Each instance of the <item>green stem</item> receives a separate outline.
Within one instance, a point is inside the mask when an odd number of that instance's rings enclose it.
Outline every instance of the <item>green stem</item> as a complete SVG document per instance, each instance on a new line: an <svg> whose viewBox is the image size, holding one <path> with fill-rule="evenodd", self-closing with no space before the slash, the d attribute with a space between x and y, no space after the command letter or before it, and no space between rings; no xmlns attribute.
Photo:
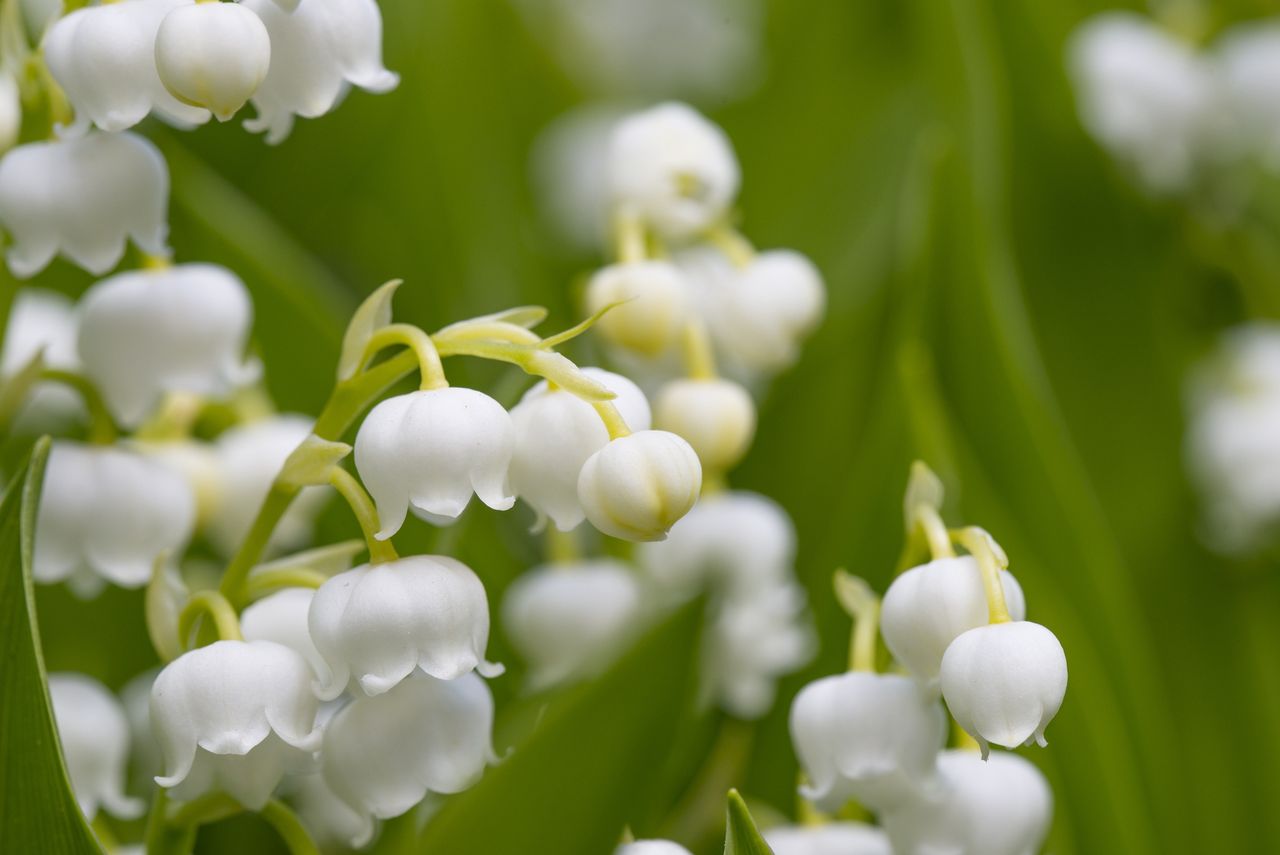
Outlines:
<svg viewBox="0 0 1280 855"><path fill-rule="evenodd" d="M376 331L366 345L362 365L385 348L398 345L406 346L417 358L420 373L422 390L430 390L448 387L440 355L430 335L418 327L407 324L391 324Z"/></svg>
<svg viewBox="0 0 1280 855"><path fill-rule="evenodd" d="M836 597L842 607L853 620L849 658L849 671L876 673L877 635L881 604L880 599L863 579L853 576L842 570L837 570L833 579Z"/></svg>
<svg viewBox="0 0 1280 855"><path fill-rule="evenodd" d="M220 821L244 812L244 808L237 802L225 793L213 792L199 797L178 807L167 819L168 825L178 828L193 828L199 825Z"/></svg>
<svg viewBox="0 0 1280 855"><path fill-rule="evenodd" d="M920 504L914 510L917 524L925 536L932 559L949 558L955 557L955 551L951 544L948 530L938 511L931 505Z"/></svg>
<svg viewBox="0 0 1280 855"><path fill-rule="evenodd" d="M561 531L552 523L548 521L546 531L548 559L554 564L559 565L573 564L581 559L581 552L575 531Z"/></svg>
<svg viewBox="0 0 1280 855"><path fill-rule="evenodd" d="M957 539L974 557L979 564L989 611L989 623L994 624L1011 622L1004 592L1001 572L1003 563L992 545L991 537L986 531L978 527L968 527L958 532Z"/></svg>
<svg viewBox="0 0 1280 855"><path fill-rule="evenodd" d="M607 428L610 439L617 439L630 435L631 431L618 409L611 401L593 402L593 406Z"/></svg>
<svg viewBox="0 0 1280 855"><path fill-rule="evenodd" d="M260 816L274 828L286 845L291 855L319 855L319 850L309 834L295 813L280 800L271 800L260 812Z"/></svg>
<svg viewBox="0 0 1280 855"><path fill-rule="evenodd" d="M705 236L708 242L721 251L737 269L744 269L752 263L756 255L756 251L750 242L740 233L729 225L721 223L708 231Z"/></svg>
<svg viewBox="0 0 1280 855"><path fill-rule="evenodd" d="M168 805L167 791L163 788L157 788L147 818L144 841L147 855L189 855L194 847L196 829L194 825L177 827L169 825L166 820Z"/></svg>
<svg viewBox="0 0 1280 855"><path fill-rule="evenodd" d="M647 254L645 231L642 221L634 213L621 208L615 215L615 230L616 252L619 263L637 263L645 260Z"/></svg>
<svg viewBox="0 0 1280 855"><path fill-rule="evenodd" d="M316 571L298 567L300 568L284 568L276 570L260 570L249 577L247 596L249 600L256 600L283 589L290 588L303 588L318 589L329 577Z"/></svg>
<svg viewBox="0 0 1280 855"><path fill-rule="evenodd" d="M375 505L359 481L345 469L335 466L330 475L330 482L349 505L361 528L368 546L371 563L383 563L396 560L398 556L390 540L379 540L377 536L381 526Z"/></svg>
<svg viewBox="0 0 1280 855"><path fill-rule="evenodd" d="M705 324L700 318L695 318L686 324L683 331L683 353L688 377L697 380L712 380L718 377L713 349Z"/></svg>
<svg viewBox="0 0 1280 855"><path fill-rule="evenodd" d="M114 421L97 387L85 377L73 372L56 369L45 369L40 374L40 380L63 384L75 390L83 401L90 415L89 442L106 445L116 442L117 432Z"/></svg>
<svg viewBox="0 0 1280 855"><path fill-rule="evenodd" d="M230 602L218 591L206 590L194 594L183 609L178 618L178 632L180 641L185 647L191 636L191 631L196 621L203 613L212 618L219 640L242 640L238 617Z"/></svg>

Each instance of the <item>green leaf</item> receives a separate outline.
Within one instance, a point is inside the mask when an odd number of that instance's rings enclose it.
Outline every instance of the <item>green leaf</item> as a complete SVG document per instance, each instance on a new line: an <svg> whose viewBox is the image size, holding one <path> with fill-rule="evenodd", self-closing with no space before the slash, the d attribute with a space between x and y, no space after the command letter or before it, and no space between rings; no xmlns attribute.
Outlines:
<svg viewBox="0 0 1280 855"><path fill-rule="evenodd" d="M0 753L0 852L51 855L102 855L75 801L64 766L48 693L35 611L31 564L35 518L49 445L48 438L41 439L9 485L0 504L0 647L4 652L4 666L0 670Z"/></svg>
<svg viewBox="0 0 1280 855"><path fill-rule="evenodd" d="M448 803L428 826L416 845L399 851L458 855L552 851L558 855L599 855L613 850L636 805L646 797L656 781L674 740L679 719L691 690L692 663L701 604L694 602L650 632L601 679L574 690L532 719L539 721L530 737L515 747L509 758L490 770L476 787Z"/></svg>
<svg viewBox="0 0 1280 855"><path fill-rule="evenodd" d="M737 790L730 790L728 794L726 833L724 853L728 855L773 855L772 850L761 836L745 803Z"/></svg>

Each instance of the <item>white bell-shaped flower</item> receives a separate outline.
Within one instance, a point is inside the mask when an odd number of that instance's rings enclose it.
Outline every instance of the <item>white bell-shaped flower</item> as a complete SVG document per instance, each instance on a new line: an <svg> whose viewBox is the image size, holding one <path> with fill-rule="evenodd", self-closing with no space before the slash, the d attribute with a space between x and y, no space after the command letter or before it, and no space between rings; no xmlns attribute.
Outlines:
<svg viewBox="0 0 1280 855"><path fill-rule="evenodd" d="M1042 746L1046 744L1044 730L1061 707L1068 681L1067 661L1062 646L1054 634L1042 625L1027 621L1014 621L979 627L963 633L948 647L941 666L940 679L943 696L956 723L977 740L985 756L991 743L1011 749L1035 741Z"/></svg>
<svg viewBox="0 0 1280 855"><path fill-rule="evenodd" d="M76 347L77 319L73 303L61 293L38 288L22 288L16 292L11 306L0 352L0 380L7 380L30 363L38 352L42 352L44 365L50 368L71 371L79 371L79 361ZM62 433L56 427L85 413L82 401L75 391L57 383L37 383L11 428L17 433Z"/></svg>
<svg viewBox="0 0 1280 855"><path fill-rule="evenodd" d="M326 666L316 690L326 700L336 697L353 681L364 694L373 696L385 693L418 669L437 679L453 680L475 669L488 678L502 673L502 666L484 661L490 622L486 593L480 579L465 565L450 557L419 555L380 564L366 565L334 576L316 591L308 617L311 637Z"/></svg>
<svg viewBox="0 0 1280 855"><path fill-rule="evenodd" d="M163 760L160 747L150 723L150 696L152 686L161 669L157 667L143 672L128 681L120 691L120 698L128 724L131 745L130 780L131 788L136 791L144 791L154 785L153 776L163 773Z"/></svg>
<svg viewBox="0 0 1280 855"><path fill-rule="evenodd" d="M196 527L201 528L206 525L218 502L220 475L212 444L192 439L174 439L157 441L131 440L125 444L130 448L150 458L162 463L186 481L196 501Z"/></svg>
<svg viewBox="0 0 1280 855"><path fill-rule="evenodd" d="M86 445L68 441L56 441L49 455L36 523L33 574L35 581L46 584L67 581L74 592L83 597L94 597L107 582L130 588L142 587L151 577L154 563L161 553L178 554L184 549L194 525L195 502L187 484L164 465L118 447Z"/></svg>
<svg viewBox="0 0 1280 855"><path fill-rule="evenodd" d="M124 2L86 6L62 18L51 26L41 46L49 69L75 108L75 121L64 133L81 137L93 124L111 134L134 126L153 111L176 124L190 126L208 121L209 111L180 101L165 88L157 72L156 41L161 22L172 10L192 6L192 0L131 0Z"/></svg>
<svg viewBox="0 0 1280 855"><path fill-rule="evenodd" d="M958 636L971 629L987 625L990 619L980 568L974 557L966 556L938 559L905 571L896 578L886 592L882 602L880 626L886 645L895 658L919 680L931 685L937 679L945 651ZM1013 620L1022 621L1026 615L1025 597L1016 579L1007 571L1000 571L1007 607Z"/></svg>
<svg viewBox="0 0 1280 855"><path fill-rule="evenodd" d="M669 101L620 120L613 131L609 157L610 180L615 204L641 217L648 224L669 238L685 238L707 228L725 216L739 189L740 169L730 142L724 132L687 105Z"/></svg>
<svg viewBox="0 0 1280 855"><path fill-rule="evenodd" d="M217 467L216 500L206 528L210 541L226 554L232 554L248 532L261 504L288 457L310 434L313 423L310 418L295 414L282 414L236 426L221 434L214 443L213 455ZM276 552L301 548L310 544L315 520L332 494L326 487L307 487L302 490L281 519L268 544L268 551Z"/></svg>
<svg viewBox="0 0 1280 855"><path fill-rule="evenodd" d="M660 840L640 840L620 845L612 855L691 855L690 851L678 844L670 841Z"/></svg>
<svg viewBox="0 0 1280 855"><path fill-rule="evenodd" d="M287 796L310 835L323 852L366 842L371 830L371 824L368 819L349 805L332 790L321 770L310 773L292 776L286 780Z"/></svg>
<svg viewBox="0 0 1280 855"><path fill-rule="evenodd" d="M321 757L324 777L335 793L365 818L365 827L352 844L363 845L372 835L374 818L389 818L403 814L431 792L446 794L459 793L476 783L486 766L497 761L492 745L494 705L488 685L476 674L465 674L451 680L441 680L418 672L378 697L359 698L342 709L326 727Z"/></svg>
<svg viewBox="0 0 1280 855"><path fill-rule="evenodd" d="M909 802L881 817L896 855L934 855L941 852L962 855L1035 855L1041 851L1050 825L1053 807L1052 793L1042 773L1030 762L1016 754L996 751L984 762L975 751L949 750L938 755L939 785L931 796Z"/></svg>
<svg viewBox="0 0 1280 855"><path fill-rule="evenodd" d="M10 271L19 278L28 278L46 267L59 252L83 269L100 276L115 266L124 254L126 241L131 238L143 251L156 256L167 254L169 176L166 163L154 144L135 134L90 133L83 138L26 144L11 150L0 160L0 223L13 239L5 255Z"/></svg>
<svg viewBox="0 0 1280 855"><path fill-rule="evenodd" d="M585 460L609 442L608 430L593 406L563 389L550 390L545 380L528 391L510 413L516 436L510 466L511 489L542 517L549 517L559 530L568 531L580 524L585 516L577 495L578 477ZM628 378L601 369L587 367L582 372L617 395L612 402L631 430L647 430L650 426L650 409L643 392Z"/></svg>
<svg viewBox="0 0 1280 855"><path fill-rule="evenodd" d="M49 693L68 774L82 813L91 821L96 817L100 807L119 819L132 819L142 815L144 802L125 795L125 775L129 754L129 727L122 704L106 687L93 678L78 673L51 673L48 677Z"/></svg>
<svg viewBox="0 0 1280 855"><path fill-rule="evenodd" d="M151 697L151 721L164 757L165 775L156 777L157 784L172 789L173 798L186 801L212 791L222 791L253 811L263 807L285 772L306 767L321 743L322 731L316 724L318 702L311 690L312 670L299 653L270 641L219 641L184 654L163 669L154 682Z"/></svg>
<svg viewBox="0 0 1280 855"><path fill-rule="evenodd" d="M731 597L720 603L703 642L703 681L701 692L704 701L714 702L731 714L743 719L756 719L768 713L774 703L777 680L803 666L812 658L816 645L813 631L806 616L804 591L791 580L740 598Z"/></svg>
<svg viewBox="0 0 1280 855"><path fill-rule="evenodd" d="M376 0L304 0L291 11L277 0L242 0L242 4L260 16L270 36L271 56L269 71L250 100L259 114L244 124L252 132L265 132L268 144L281 143L292 130L295 115L313 119L332 110L352 85L377 94L394 90L400 78L382 65L382 18Z"/></svg>
<svg viewBox="0 0 1280 855"><path fill-rule="evenodd" d="M685 440L667 431L647 430L614 439L591 456L582 467L578 483L578 496L587 518L600 531L611 536L632 541L664 540L669 529L692 508L698 497L702 481L701 465L696 454Z"/></svg>
<svg viewBox="0 0 1280 855"><path fill-rule="evenodd" d="M794 525L785 511L773 500L759 494L743 491L726 491L703 498L687 515L674 525L665 541L645 544L638 548L637 557L648 577L678 598L696 595L708 586L736 597L746 597L758 590L771 588L789 576L795 558L796 540Z"/></svg>
<svg viewBox="0 0 1280 855"><path fill-rule="evenodd" d="M0 69L0 155L17 144L21 132L22 122L22 109L20 91L16 80L13 75Z"/></svg>
<svg viewBox="0 0 1280 855"><path fill-rule="evenodd" d="M113 415L123 424L136 427L167 393L182 392L220 398L257 376L256 367L245 362L244 355L252 319L252 304L245 285L227 269L210 264L188 264L161 269L125 272L96 283L82 298L78 346L86 374L96 383Z"/></svg>
<svg viewBox="0 0 1280 855"><path fill-rule="evenodd" d="M545 565L531 569L517 578L507 589L502 606L502 623L513 647L529 663L528 684L534 692L592 676L604 668L639 628L644 615L642 591L635 571L620 562L602 559L577 563Z"/></svg>
<svg viewBox="0 0 1280 855"><path fill-rule="evenodd" d="M503 511L512 507L515 500L509 485L508 470L515 444L513 422L505 409L489 396L472 389L451 387L401 395L383 400L369 413L359 429L354 446L355 464L376 505L382 527L378 539L392 537L402 526L411 505L416 511L456 519L467 506L473 493L488 507Z"/></svg>
<svg viewBox="0 0 1280 855"><path fill-rule="evenodd" d="M300 654L310 664L317 675L327 673L328 669L311 638L307 617L316 591L306 588L286 588L257 601L245 608L240 617L242 635L246 641L271 641L285 646Z"/></svg>
<svg viewBox="0 0 1280 855"><path fill-rule="evenodd" d="M613 126L624 112L619 106L607 103L589 102L556 118L539 132L531 150L531 169L541 213L539 222L548 224L560 239L574 248L598 255L606 246L611 204L608 181L608 152Z"/></svg>
<svg viewBox="0 0 1280 855"><path fill-rule="evenodd" d="M756 410L754 402L747 390L739 384L727 379L677 379L666 384L658 396L655 408L655 423L661 429L676 433L688 441L698 455L704 469L721 472L737 464L746 453L754 437L756 425Z"/></svg>
<svg viewBox="0 0 1280 855"><path fill-rule="evenodd" d="M885 831L867 824L856 822L833 822L824 825L775 827L763 831L762 835L775 855L895 855Z"/></svg>
<svg viewBox="0 0 1280 855"><path fill-rule="evenodd" d="M21 12L22 23L32 45L40 44L49 27L61 17L65 10L65 0L18 0L17 5Z"/></svg>
<svg viewBox="0 0 1280 855"><path fill-rule="evenodd" d="M689 316L690 306L687 286L679 269L666 261L640 261L620 263L604 267L595 273L586 289L586 309L593 315L609 306L614 305L596 324L596 329L611 343L642 355L652 357L661 354L677 342Z"/></svg>
<svg viewBox="0 0 1280 855"><path fill-rule="evenodd" d="M267 75L271 57L271 41L262 19L239 3L198 2L175 8L164 17L156 34L154 46L155 64L160 79L166 89L181 102L211 111L220 121L226 121L245 104Z"/></svg>
<svg viewBox="0 0 1280 855"><path fill-rule="evenodd" d="M926 791L934 783L936 754L945 746L947 734L946 717L940 702L923 694L912 678L900 675L851 672L810 682L796 697L789 716L792 740L809 782L802 793L825 811L835 813L852 798L876 812L887 810Z"/></svg>
<svg viewBox="0 0 1280 855"><path fill-rule="evenodd" d="M1276 93L1280 91L1280 23L1272 19L1261 22L1250 22L1235 26L1218 38L1215 50L1215 64L1230 105L1234 131L1238 133L1245 149L1260 156L1264 163L1274 171L1280 167L1280 107L1276 103Z"/></svg>

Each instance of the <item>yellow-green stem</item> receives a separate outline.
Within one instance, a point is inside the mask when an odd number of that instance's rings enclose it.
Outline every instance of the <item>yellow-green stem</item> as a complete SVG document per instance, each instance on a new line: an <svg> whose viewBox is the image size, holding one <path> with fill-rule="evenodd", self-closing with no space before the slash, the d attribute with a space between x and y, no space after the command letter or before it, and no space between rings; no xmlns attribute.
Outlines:
<svg viewBox="0 0 1280 855"><path fill-rule="evenodd" d="M116 439L118 434L112 417L98 389L88 378L73 372L56 369L44 369L39 376L41 380L65 385L73 389L81 398L89 414L90 420L88 438L90 442L97 444L112 444Z"/></svg>
<svg viewBox="0 0 1280 855"><path fill-rule="evenodd" d="M430 335L419 328L408 324L391 324L379 329L368 341L361 364L365 363L382 350L390 346L401 345L408 347L415 355L418 361L421 379L420 389L427 390L443 388L448 386L440 356Z"/></svg>
<svg viewBox="0 0 1280 855"><path fill-rule="evenodd" d="M572 531L560 531L553 522L548 522L546 529L547 551L549 560L556 565L566 565L576 562L581 559L581 554L576 533Z"/></svg>
<svg viewBox="0 0 1280 855"><path fill-rule="evenodd" d="M927 541L932 560L955 557L955 552L951 542L947 526L936 509L930 505L921 504L914 507L914 515Z"/></svg>
<svg viewBox="0 0 1280 855"><path fill-rule="evenodd" d="M682 335L683 354L688 376L696 380L707 380L714 379L718 376L713 349L705 324L700 318L694 318L685 325Z"/></svg>
<svg viewBox="0 0 1280 855"><path fill-rule="evenodd" d="M319 855L319 850L300 820L292 810L279 800L271 800L258 814L272 826L286 845L291 855Z"/></svg>
<svg viewBox="0 0 1280 855"><path fill-rule="evenodd" d="M610 401L592 403L594 408L604 423L611 439L617 439L630 435L631 431L617 407Z"/></svg>
<svg viewBox="0 0 1280 855"><path fill-rule="evenodd" d="M705 236L708 241L722 252L736 268L743 269L749 266L755 259L756 251L750 242L740 233L729 225L721 223L707 232Z"/></svg>
<svg viewBox="0 0 1280 855"><path fill-rule="evenodd" d="M381 526L375 505L363 487L353 475L340 467L334 467L330 476L330 482L349 505L361 528L368 546L371 563L383 563L396 560L398 556L390 540L379 540L376 536L380 530Z"/></svg>
<svg viewBox="0 0 1280 855"><path fill-rule="evenodd" d="M1002 563L991 543L990 535L979 527L969 527L959 531L957 541L968 550L976 560L980 569L989 612L989 621L992 625L1011 621L1004 592L1002 577Z"/></svg>
<svg viewBox="0 0 1280 855"><path fill-rule="evenodd" d="M865 581L842 570L837 570L833 578L836 599L853 621L850 644L849 661L849 670L876 673L877 637L881 601Z"/></svg>
<svg viewBox="0 0 1280 855"><path fill-rule="evenodd" d="M261 570L250 575L248 582L248 599L252 601L286 588L304 588L317 589L329 578L321 573L301 567L273 570Z"/></svg>
<svg viewBox="0 0 1280 855"><path fill-rule="evenodd" d="M632 212L621 208L615 215L615 232L616 250L618 261L625 263L636 263L646 259L646 239L644 226L640 219Z"/></svg>
<svg viewBox="0 0 1280 855"><path fill-rule="evenodd" d="M199 616L206 615L212 619L219 640L242 640L238 617L230 602L221 593L211 590L197 592L192 596L180 614L178 621L178 638L184 646L189 643L194 626Z"/></svg>

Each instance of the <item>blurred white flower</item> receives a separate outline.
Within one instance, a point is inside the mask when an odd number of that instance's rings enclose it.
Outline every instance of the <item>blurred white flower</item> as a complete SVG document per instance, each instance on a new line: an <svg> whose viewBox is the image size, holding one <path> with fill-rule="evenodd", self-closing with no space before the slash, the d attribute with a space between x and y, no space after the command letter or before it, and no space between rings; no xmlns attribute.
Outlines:
<svg viewBox="0 0 1280 855"><path fill-rule="evenodd" d="M1232 130L1239 134L1238 142L1245 150L1258 155L1266 166L1274 170L1280 169L1280 80L1280 21L1271 19L1266 21L1243 23L1232 28L1217 39L1213 57L1229 102L1233 123Z"/></svg>
<svg viewBox="0 0 1280 855"><path fill-rule="evenodd" d="M31 43L37 45L41 43L50 26L62 16L65 8L63 0L18 0L18 4L21 10L21 18Z"/></svg>
<svg viewBox="0 0 1280 855"><path fill-rule="evenodd" d="M723 131L687 105L670 101L626 117L615 126L608 156L613 202L668 238L679 239L690 237L723 219L736 197L740 182L739 166L730 141Z"/></svg>
<svg viewBox="0 0 1280 855"><path fill-rule="evenodd" d="M749 392L739 384L727 379L681 379L668 381L658 396L655 407L655 423L658 428L672 432L684 438L698 455L704 470L722 472L737 464L746 453L755 435L757 409Z"/></svg>
<svg viewBox="0 0 1280 855"><path fill-rule="evenodd" d="M46 267L59 252L86 271L100 275L112 269L122 257L129 237L145 252L159 256L167 253L169 175L160 151L150 142L132 133L110 134L91 132L83 138L24 144L0 157L0 223L13 239L5 256L12 274L26 279Z"/></svg>
<svg viewBox="0 0 1280 855"><path fill-rule="evenodd" d="M79 370L79 360L76 346L77 317L71 300L60 293L38 288L22 288L17 291L11 305L0 354L0 379L7 380L28 364L42 350L45 367L74 372ZM84 414L84 405L74 390L57 383L38 383L31 392L12 428L16 433L55 433L51 428Z"/></svg>
<svg viewBox="0 0 1280 855"><path fill-rule="evenodd" d="M608 180L608 151L614 123L628 111L618 105L593 103L576 108L556 118L539 133L531 151L531 173L545 221L555 229L559 237L576 249L599 253L607 244L610 216L611 198Z"/></svg>
<svg viewBox="0 0 1280 855"><path fill-rule="evenodd" d="M125 775L129 754L130 737L128 723L121 703L105 686L93 678L78 673L50 673L48 677L49 693L68 774L82 813L91 821L97 816L100 807L119 819L132 819L141 815L145 807L142 801L125 795Z"/></svg>
<svg viewBox="0 0 1280 855"><path fill-rule="evenodd" d="M66 580L75 594L84 597L96 596L107 582L130 588L142 587L151 577L154 563L161 553L178 554L184 549L194 524L195 502L187 484L164 465L118 447L88 445L63 440L55 441L49 455L37 517L33 566L35 581L48 584Z"/></svg>
<svg viewBox="0 0 1280 855"><path fill-rule="evenodd" d="M20 135L22 124L22 107L19 87L13 75L0 68L0 155L17 144Z"/></svg>
<svg viewBox="0 0 1280 855"><path fill-rule="evenodd" d="M244 355L252 321L252 305L246 286L228 269L209 264L186 264L172 267L121 273L97 283L81 298L78 346L85 373L97 384L109 409L121 423L132 428L141 423L167 393L190 393L219 399L257 376L257 365L246 363Z"/></svg>
<svg viewBox="0 0 1280 855"><path fill-rule="evenodd" d="M382 18L376 0L306 0L300 3L283 4L273 0L242 0L242 4L260 16L270 37L271 53L270 68L250 100L259 115L244 124L251 132L265 132L269 145L283 141L292 130L295 116L312 119L331 111L353 85L375 94L394 90L400 78L382 65Z"/></svg>
<svg viewBox="0 0 1280 855"><path fill-rule="evenodd" d="M271 641L287 647L298 653L310 664L317 675L326 674L328 670L311 637L307 618L316 591L306 588L285 588L257 601L245 608L240 617L242 637L247 641Z"/></svg>
<svg viewBox="0 0 1280 855"><path fill-rule="evenodd" d="M905 571L894 580L886 592L881 607L880 628L887 647L897 661L918 679L929 685L935 685L945 651L957 637L968 630L988 625L990 618L980 567L974 557L966 556L938 559ZM1013 620L1020 621L1026 617L1025 597L1016 579L1006 570L1001 574L1008 612Z"/></svg>
<svg viewBox="0 0 1280 855"><path fill-rule="evenodd" d="M1034 855L1042 850L1052 815L1053 795L1042 773L1028 761L1016 754L996 751L985 761L974 751L949 749L938 756L939 786L931 796L912 801L880 817L897 855L932 855L943 852L989 855Z"/></svg>
<svg viewBox="0 0 1280 855"><path fill-rule="evenodd" d="M758 590L743 598L729 598L717 604L711 623L703 642L703 684L700 690L705 701L714 702L734 716L745 719L760 718L773 707L777 679L798 669L811 659L816 647L816 641L805 611L805 593L793 582L786 582L768 589Z"/></svg>
<svg viewBox="0 0 1280 855"><path fill-rule="evenodd" d="M128 724L131 752L130 773L129 778L131 786L135 791L143 792L154 786L154 777L163 772L163 760L160 747L150 723L150 697L152 686L161 669L157 667L140 673L122 687L120 697Z"/></svg>
<svg viewBox="0 0 1280 855"><path fill-rule="evenodd" d="M238 3L197 2L193 5L181 5L166 14L154 36L154 64L166 90L181 102L211 111L221 121L227 121L242 107L266 77L271 59L271 40L260 17Z"/></svg>
<svg viewBox="0 0 1280 855"><path fill-rule="evenodd" d="M637 261L606 266L595 273L587 286L586 305L588 313L595 314L609 306L615 304L596 324L596 329L610 343L648 357L660 355L677 343L689 316L689 304L687 287L679 270L666 261Z"/></svg>
<svg viewBox="0 0 1280 855"><path fill-rule="evenodd" d="M267 641L223 641L190 651L167 665L156 678L151 694L151 721L164 756L166 774L155 779L178 800L186 801L212 791L223 791L250 810L261 810L286 771L307 767L321 744L322 732L316 725L317 700L311 689L312 671L302 656L285 646Z"/></svg>
<svg viewBox="0 0 1280 855"><path fill-rule="evenodd" d="M80 8L54 22L41 44L47 66L75 109L75 122L62 132L70 136L82 136L94 125L111 134L134 126L153 111L176 124L190 126L208 121L209 111L183 102L166 90L157 72L156 37L162 21L172 10L192 5L193 0L132 0Z"/></svg>
<svg viewBox="0 0 1280 855"><path fill-rule="evenodd" d="M624 564L606 559L570 563L543 565L523 573L507 588L502 607L502 624L513 647L529 663L528 684L535 691L572 682L601 672L639 628L644 615L642 592L636 572Z"/></svg>
<svg viewBox="0 0 1280 855"><path fill-rule="evenodd" d="M349 805L332 790L320 769L311 773L292 776L286 782L290 802L294 805L299 817L315 842L321 847L321 851L327 851L336 844L342 846L355 845L373 831L369 820Z"/></svg>
<svg viewBox="0 0 1280 855"><path fill-rule="evenodd" d="M796 697L790 713L790 729L796 753L809 781L802 793L822 810L835 814L852 798L876 812L886 811L928 790L934 783L937 753L945 747L947 735L946 717L939 701L922 693L913 678L899 675L851 672L810 682Z"/></svg>
<svg viewBox="0 0 1280 855"><path fill-rule="evenodd" d="M508 482L508 469L514 449L514 429L508 412L489 396L471 389L454 387L416 392L385 399L371 410L359 429L355 443L355 464L376 505L382 529L377 535L382 540L395 534L402 526L411 505L415 510L453 519L464 511L473 493L487 506L501 511L511 508L515 500Z"/></svg>
<svg viewBox="0 0 1280 855"><path fill-rule="evenodd" d="M698 497L702 481L701 467L696 454L685 440L667 431L645 430L612 440L588 459L581 469L578 484L579 499L588 520L600 531L611 536L632 541L652 541L665 539L669 529L693 507Z"/></svg>
<svg viewBox="0 0 1280 855"><path fill-rule="evenodd" d="M368 842L373 833L373 818L388 818L401 815L421 801L430 792L452 795L470 787L480 778L486 766L498 760L492 748L493 700L487 684L476 674L464 674L452 680L442 680L417 672L378 697L358 698L338 712L326 728L321 755L324 778L335 794L362 815L363 829L349 842L358 846Z"/></svg>
<svg viewBox="0 0 1280 855"><path fill-rule="evenodd" d="M125 443L127 447L162 463L185 480L192 491L196 504L196 528L205 528L219 501L221 475L213 444L191 439L153 440L130 440Z"/></svg>
<svg viewBox="0 0 1280 855"><path fill-rule="evenodd" d="M881 829L860 822L833 822L824 825L777 827L768 829L761 833L775 855L894 855L888 837Z"/></svg>
<svg viewBox="0 0 1280 855"><path fill-rule="evenodd" d="M612 855L692 855L687 849L673 842L662 840L642 840L620 845Z"/></svg>
<svg viewBox="0 0 1280 855"><path fill-rule="evenodd" d="M991 742L1009 749L1034 741L1045 746L1044 730L1059 710L1066 690L1068 677L1065 653L1056 636L1042 625L1027 621L1015 621L984 626L969 630L957 637L947 649L942 662L940 677L943 696L956 723L977 740L985 756Z"/></svg>
<svg viewBox="0 0 1280 855"><path fill-rule="evenodd" d="M490 622L485 589L479 578L465 565L450 557L419 555L380 564L366 565L334 576L316 591L309 615L310 636L326 665L316 689L325 700L337 697L353 681L364 694L372 696L385 693L418 669L437 679L453 680L475 669L488 678L502 673L502 666L484 661Z"/></svg>
<svg viewBox="0 0 1280 855"><path fill-rule="evenodd" d="M545 380L532 387L510 413L516 440L510 466L511 489L543 518L548 517L562 531L571 530L581 523L585 515L578 498L577 489L579 474L586 460L609 442L608 430L592 405L562 389L550 390ZM647 430L650 426L650 409L643 392L627 378L601 369L588 367L582 372L616 394L613 404L632 431Z"/></svg>

